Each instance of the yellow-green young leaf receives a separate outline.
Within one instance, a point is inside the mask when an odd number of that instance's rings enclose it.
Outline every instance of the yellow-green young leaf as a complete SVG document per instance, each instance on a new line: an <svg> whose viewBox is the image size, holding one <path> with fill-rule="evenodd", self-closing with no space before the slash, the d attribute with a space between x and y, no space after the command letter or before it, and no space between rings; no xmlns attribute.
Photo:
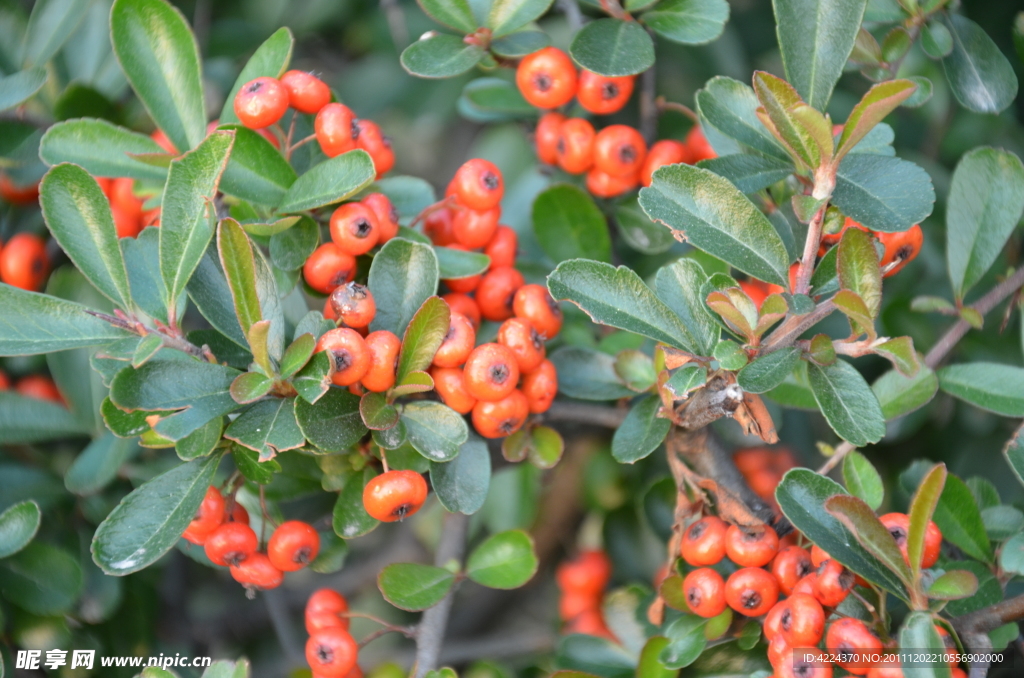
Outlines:
<svg viewBox="0 0 1024 678"><path fill-rule="evenodd" d="M795 160L803 163L806 167L815 168L819 165L820 157L816 144L807 131L796 119L791 110L799 104L804 103L797 91L788 83L782 79L762 71L756 71L753 78L753 87L762 108L758 112L759 119L789 150Z"/></svg>
<svg viewBox="0 0 1024 678"><path fill-rule="evenodd" d="M879 401L886 421L905 415L921 407L931 401L938 389L938 380L932 369L922 365L914 377L907 377L895 370L890 370L877 379L871 386Z"/></svg>
<svg viewBox="0 0 1024 678"><path fill-rule="evenodd" d="M264 373L269 376L273 376L275 373L274 367L270 359L268 348L268 338L271 327L270 321L266 320L261 320L254 323L248 330L247 334L254 361Z"/></svg>
<svg viewBox="0 0 1024 678"><path fill-rule="evenodd" d="M789 256L781 237L764 214L728 180L707 170L683 164L665 166L655 172L653 183L640 191L640 205L650 218L664 224L697 248L760 280L781 285L787 285Z"/></svg>
<svg viewBox="0 0 1024 678"><path fill-rule="evenodd" d="M972 558L985 562L992 562L993 557L991 545L987 536L980 510L970 490L964 482L954 475L948 475L937 506L932 518L942 532L944 540L949 541ZM907 495L911 495L922 482L926 473L934 466L930 463L922 461L915 463L900 475L900 484Z"/></svg>
<svg viewBox="0 0 1024 678"><path fill-rule="evenodd" d="M316 340L312 334L307 332L298 334L292 344L289 345L282 358L280 366L281 377L287 379L291 377L309 362L315 349Z"/></svg>
<svg viewBox="0 0 1024 678"><path fill-rule="evenodd" d="M487 54L477 46L466 44L461 37L444 34L434 34L423 37L410 45L404 50L400 58L401 65L410 74L425 78L446 78L461 74L473 68Z"/></svg>
<svg viewBox="0 0 1024 678"><path fill-rule="evenodd" d="M828 335L822 334L817 334L810 340L808 350L808 356L813 363L817 365L832 365L837 359L835 348L832 340Z"/></svg>
<svg viewBox="0 0 1024 678"><path fill-rule="evenodd" d="M262 313L256 287L255 261L250 240L241 227L234 219L223 219L218 227L217 244L222 268L229 286L239 324L250 342L249 332L251 327L262 319Z"/></svg>
<svg viewBox="0 0 1024 678"><path fill-rule="evenodd" d="M911 501L909 513L909 523L907 539L907 552L910 565L916 577L920 571L927 528L929 523L932 519L944 488L948 474L944 464L939 463L927 473L917 489Z"/></svg>
<svg viewBox="0 0 1024 678"><path fill-rule="evenodd" d="M748 339L752 339L754 332L753 328L757 324L758 316L758 311L752 300L739 288L730 288L724 291L715 291L708 295L706 302L707 306L719 314L731 330Z"/></svg>
<svg viewBox="0 0 1024 678"><path fill-rule="evenodd" d="M404 335L399 356L395 382L401 386L411 372L425 370L431 363L437 350L443 342L450 326L450 310L446 302L439 297L429 297L420 307L410 321Z"/></svg>
<svg viewBox="0 0 1024 678"><path fill-rule="evenodd" d="M807 368L810 385L816 401L829 424L840 437L858 447L879 441L885 434L884 419L877 399L860 374L853 366L841 359L831 365L821 366L810 363Z"/></svg>
<svg viewBox="0 0 1024 678"><path fill-rule="evenodd" d="M624 21L612 18L605 18L589 22L575 36L569 50L571 56L578 65L596 73L609 77L635 75L647 70L654 64L654 44L649 34L635 21Z"/></svg>
<svg viewBox="0 0 1024 678"><path fill-rule="evenodd" d="M907 565L898 546L889 531L876 516L873 509L860 499L849 495L837 495L825 501L825 509L842 523L855 537L858 543L900 578L909 589L914 584L911 570Z"/></svg>
<svg viewBox="0 0 1024 678"><path fill-rule="evenodd" d="M923 678L950 678L951 672L949 665L943 658L942 653L947 651L941 638L935 628L935 624L931 613L916 611L910 613L905 619L902 627L899 632L899 646L902 651L918 655L924 660L914 664L913 675Z"/></svg>
<svg viewBox="0 0 1024 678"><path fill-rule="evenodd" d="M552 0L496 0L492 5L486 24L493 30L493 37L498 38L509 34L537 19L548 11L552 4Z"/></svg>
<svg viewBox="0 0 1024 678"><path fill-rule="evenodd" d="M871 318L876 318L881 308L882 288L882 279L877 251L870 235L858 228L848 228L844 233L838 246L837 269L841 289L854 291L865 304Z"/></svg>
<svg viewBox="0 0 1024 678"><path fill-rule="evenodd" d="M869 0L773 0L779 44L786 76L807 103L821 111L825 110L834 88L853 49Z"/></svg>
<svg viewBox="0 0 1024 678"><path fill-rule="evenodd" d="M927 591L928 598L943 600L952 600L966 598L972 596L977 592L979 585L977 576L967 570L952 570L943 574L930 585Z"/></svg>
<svg viewBox="0 0 1024 678"><path fill-rule="evenodd" d="M849 59L855 63L872 66L877 65L881 60L881 49L877 41L874 37L867 29L862 26L859 30Z"/></svg>
<svg viewBox="0 0 1024 678"><path fill-rule="evenodd" d="M966 153L958 163L953 175L946 211L947 264L955 296L960 299L982 278L995 261L1024 212L1024 165L1016 155L1008 151L981 146Z"/></svg>
<svg viewBox="0 0 1024 678"><path fill-rule="evenodd" d="M889 340L873 346L873 352L888 359L901 374L909 378L916 376L921 366L917 353L914 348L912 338L905 336Z"/></svg>
<svg viewBox="0 0 1024 678"><path fill-rule="evenodd" d="M938 374L940 387L946 392L979 408L1005 416L1017 418L1024 416L1024 368L1001 364L980 362L952 365L939 370Z"/></svg>
<svg viewBox="0 0 1024 678"><path fill-rule="evenodd" d="M789 110L792 116L815 144L820 161L823 165L831 162L835 148L831 120L828 115L824 115L808 104L801 103L794 106Z"/></svg>
<svg viewBox="0 0 1024 678"><path fill-rule="evenodd" d="M652 636L645 644L641 652L636 671L636 678L675 678L678 672L664 666L659 659L660 654L669 642L664 636Z"/></svg>
<svg viewBox="0 0 1024 678"><path fill-rule="evenodd" d="M294 38L289 28L281 27L259 46L240 72L232 88L228 94L219 117L220 124L225 125L239 122L234 110L234 99L243 85L259 77L267 77L278 78L285 72L291 60Z"/></svg>
<svg viewBox="0 0 1024 678"><path fill-rule="evenodd" d="M880 122L916 91L916 85L909 80L901 79L876 84L863 96L848 117L839 140L836 156L839 160L852 149Z"/></svg>
<svg viewBox="0 0 1024 678"><path fill-rule="evenodd" d="M761 336L777 322L786 316L790 309L785 299L781 294L776 293L770 295L762 301L755 331L756 336Z"/></svg>
<svg viewBox="0 0 1024 678"><path fill-rule="evenodd" d="M176 148L183 151L197 147L207 134L199 51L194 37L184 17L179 10L163 0L116 0L111 10L110 23L111 43L123 70L136 93L159 128L164 131Z"/></svg>
<svg viewBox="0 0 1024 678"><path fill-rule="evenodd" d="M884 499L884 486L881 478L877 471L868 459L858 451L854 450L847 455L843 462L842 470L843 480L850 493L864 501L866 505L874 511L880 507Z"/></svg>
<svg viewBox="0 0 1024 678"><path fill-rule="evenodd" d="M398 608L409 611L417 611L426 609L435 605L448 594L455 582L455 574L443 568L413 563L394 563L382 569L378 576L378 587L387 601Z"/></svg>
<svg viewBox="0 0 1024 678"><path fill-rule="evenodd" d="M875 336L874 319L864 300L852 291L843 289L833 297L833 302L838 310L848 317L854 339L866 333L872 341Z"/></svg>
<svg viewBox="0 0 1024 678"><path fill-rule="evenodd" d="M466 574L469 579L489 588L506 589L518 588L530 580L537 571L538 563L532 538L523 530L509 530L492 535L472 551L466 562Z"/></svg>
<svg viewBox="0 0 1024 678"><path fill-rule="evenodd" d="M978 24L959 14L947 14L944 19L953 39L953 50L943 60L943 67L948 81L955 97L965 107L978 113L998 113L1010 105L1015 98L1018 90L1017 78L1007 58L985 31Z"/></svg>

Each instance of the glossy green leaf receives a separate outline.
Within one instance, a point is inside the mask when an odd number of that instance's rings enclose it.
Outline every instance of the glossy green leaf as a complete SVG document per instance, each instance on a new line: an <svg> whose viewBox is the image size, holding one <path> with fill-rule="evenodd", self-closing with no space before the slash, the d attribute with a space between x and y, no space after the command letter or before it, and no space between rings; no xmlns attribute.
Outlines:
<svg viewBox="0 0 1024 678"><path fill-rule="evenodd" d="M621 463L633 463L646 457L662 443L671 428L670 420L658 417L661 407L661 400L656 395L649 395L638 401L630 410L622 424L615 432L612 441L612 456Z"/></svg>
<svg viewBox="0 0 1024 678"><path fill-rule="evenodd" d="M47 295L28 291L6 285L0 285L0 306L4 311L0 316L0 355L8 356L21 355L33 355L102 344L134 336L130 331L112 325L93 315L87 307Z"/></svg>
<svg viewBox="0 0 1024 678"><path fill-rule="evenodd" d="M608 354L580 347L566 346L555 351L548 357L555 366L559 377L559 392L570 397L586 400L613 400L636 395L624 385L614 372L614 358Z"/></svg>
<svg viewBox="0 0 1024 678"><path fill-rule="evenodd" d="M877 511L883 502L885 489L880 475L868 459L857 450L853 450L843 459L842 470L843 482L850 493L865 502L873 511Z"/></svg>
<svg viewBox="0 0 1024 678"><path fill-rule="evenodd" d="M295 400L295 415L301 432L309 442L325 452L344 452L362 438L368 432L359 415L359 398L346 390L335 388L330 388L314 405L301 398Z"/></svg>
<svg viewBox="0 0 1024 678"><path fill-rule="evenodd" d="M941 654L948 651L935 628L934 620L929 612L913 611L906 617L899 631L899 646L901 650L917 657L921 660L913 663L913 667L907 667L914 675L923 678L950 678L951 672L950 667Z"/></svg>
<svg viewBox="0 0 1024 678"><path fill-rule="evenodd" d="M623 76L639 74L654 65L654 46L651 37L635 21L626 21L610 18L602 18L590 22L577 32L569 48L569 53L575 62L581 67L605 76Z"/></svg>
<svg viewBox="0 0 1024 678"><path fill-rule="evenodd" d="M90 435L92 431L80 421L64 406L48 401L19 395L14 392L0 392L0 444L23 444Z"/></svg>
<svg viewBox="0 0 1024 678"><path fill-rule="evenodd" d="M386 243L375 256L369 272L368 285L377 305L377 313L370 326L371 331L387 330L402 337L413 317L427 299L436 294L439 277L439 269L436 255L430 246L400 238L395 238Z"/></svg>
<svg viewBox="0 0 1024 678"><path fill-rule="evenodd" d="M1008 151L980 146L962 156L954 173L946 209L946 247L948 268L955 296L960 299L980 280L993 264L1020 220L1024 207L1024 166L1016 155Z"/></svg>
<svg viewBox="0 0 1024 678"><path fill-rule="evenodd" d="M488 588L505 589L512 589L520 587L530 580L538 569L538 560L534 550L534 543L532 538L523 530L510 530L492 535L473 550L466 562L466 574L469 579Z"/></svg>
<svg viewBox="0 0 1024 678"><path fill-rule="evenodd" d="M696 101L701 119L723 134L745 145L777 160L789 162L789 155L772 134L760 121L756 112L760 104L751 86L724 76L716 76L708 81L696 94ZM723 158L732 157L734 162L739 162L743 154L723 155Z"/></svg>
<svg viewBox="0 0 1024 678"><path fill-rule="evenodd" d="M293 226L272 236L270 240L269 252L272 263L280 269L290 271L302 268L305 262L320 243L320 228L313 219L303 215Z"/></svg>
<svg viewBox="0 0 1024 678"><path fill-rule="evenodd" d="M295 340L286 350L282 358L280 366L280 371L282 378L288 379L308 363L312 356L315 349L316 340L311 333L305 333L296 336Z"/></svg>
<svg viewBox="0 0 1024 678"><path fill-rule="evenodd" d="M777 29L777 34L787 78L806 102L819 110L824 111L854 45L869 0L773 0Z"/></svg>
<svg viewBox="0 0 1024 678"><path fill-rule="evenodd" d="M688 242L740 270L764 281L787 285L789 258L783 241L766 217L729 181L707 170L687 165L672 165L656 170L652 185L640 191L640 205L650 217L683 234Z"/></svg>
<svg viewBox="0 0 1024 678"><path fill-rule="evenodd" d="M400 59L402 67L410 74L424 78L448 78L464 73L474 67L484 57L485 52L476 46L465 43L460 37L446 34L434 34L422 37L404 50Z"/></svg>
<svg viewBox="0 0 1024 678"><path fill-rule="evenodd" d="M488 255L482 253L455 249L450 247L444 247L434 246L433 250L438 260L440 278L444 280L466 278L482 274L490 268L490 259Z"/></svg>
<svg viewBox="0 0 1024 678"><path fill-rule="evenodd" d="M906 592L898 577L859 545L845 526L825 510L825 501L831 497L846 494L845 490L835 482L808 469L795 469L788 472L776 490L775 496L783 512L792 524L816 544L845 566L869 581L879 584L888 591L903 597Z"/></svg>
<svg viewBox="0 0 1024 678"><path fill-rule="evenodd" d="M932 370L923 365L914 377L908 377L895 370L890 370L877 379L872 385L872 389L879 401L884 418L888 421L909 413L925 405L933 399L938 390L939 384L938 379Z"/></svg>
<svg viewBox="0 0 1024 678"><path fill-rule="evenodd" d="M881 308L882 286L882 278L877 251L869 234L857 228L848 228L843 234L838 247L837 270L841 289L853 291L864 303L871 318L876 318Z"/></svg>
<svg viewBox="0 0 1024 678"><path fill-rule="evenodd" d="M294 42L293 36L289 28L283 27L276 31L260 45L240 72L227 96L219 117L220 124L225 125L239 122L234 110L234 99L243 85L259 77L281 78L291 60Z"/></svg>
<svg viewBox="0 0 1024 678"><path fill-rule="evenodd" d="M641 17L641 21L655 31L658 35L674 42L685 44L701 44L713 41L720 36L729 17L729 4L724 0L669 0L655 4L653 9L644 13Z"/></svg>
<svg viewBox="0 0 1024 678"><path fill-rule="evenodd" d="M375 175L373 163L366 151L357 149L326 160L316 165L296 179L278 205L277 211L283 213L307 211L342 201L360 191L371 183Z"/></svg>
<svg viewBox="0 0 1024 678"><path fill-rule="evenodd" d="M326 394L331 385L331 379L333 372L333 362L325 351L313 355L309 362L301 369L296 374L292 379L292 383L298 393L299 397L309 404L316 404L322 396Z"/></svg>
<svg viewBox="0 0 1024 678"><path fill-rule="evenodd" d="M89 8L90 3L82 0L42 0L33 7L26 30L23 59L26 65L45 65L62 47L80 24Z"/></svg>
<svg viewBox="0 0 1024 678"><path fill-rule="evenodd" d="M472 515L481 509L487 496L491 477L491 469L490 456L486 442L475 436L471 436L462 446L458 455L452 460L444 463L430 462L430 473L431 485L445 510Z"/></svg>
<svg viewBox="0 0 1024 678"><path fill-rule="evenodd" d="M47 79L47 71L42 68L37 67L26 69L0 78L0 112L15 107L31 97L42 88Z"/></svg>
<svg viewBox="0 0 1024 678"><path fill-rule="evenodd" d="M429 367L438 349L443 342L450 326L450 310L446 302L439 297L429 297L416 312L405 331L399 356L396 374L396 384L402 385L412 372L422 371Z"/></svg>
<svg viewBox="0 0 1024 678"><path fill-rule="evenodd" d="M858 447L881 440L885 433L884 419L878 400L858 371L850 364L841 359L831 365L823 366L808 364L808 376L812 392L828 423L839 436Z"/></svg>
<svg viewBox="0 0 1024 678"><path fill-rule="evenodd" d="M108 177L129 177L137 179L163 181L167 174L167 168L154 166L138 160L133 156L162 153L162 149L148 136L114 125L104 120L80 119L57 123L49 128L41 140L39 152L41 158L50 165L68 162L79 165L93 175Z"/></svg>
<svg viewBox="0 0 1024 678"><path fill-rule="evenodd" d="M305 438L296 420L295 410L296 398L270 398L256 403L241 413L224 431L224 437L259 453L261 460L272 458L276 453L298 448L305 444Z"/></svg>
<svg viewBox="0 0 1024 678"><path fill-rule="evenodd" d="M28 500L12 505L0 513L0 559L9 557L25 548L32 540L38 531L42 517L39 505L34 500Z"/></svg>
<svg viewBox="0 0 1024 678"><path fill-rule="evenodd" d="M83 580L82 571L77 559L64 550L48 544L36 541L0 563L0 593L12 604L34 615L58 615L69 613L80 593Z"/></svg>
<svg viewBox="0 0 1024 678"><path fill-rule="evenodd" d="M721 333L720 326L706 306L701 291L708 278L700 264L692 259L683 258L659 269L655 279L655 291L658 297L680 318L691 335L691 349L701 355L708 356L718 342Z"/></svg>
<svg viewBox="0 0 1024 678"><path fill-rule="evenodd" d="M468 429L464 418L454 411L441 403L429 401L418 401L405 404L400 415L406 428L408 439L415 449L428 459L437 462L447 462L455 458L468 437Z"/></svg>
<svg viewBox="0 0 1024 678"><path fill-rule="evenodd" d="M938 374L940 389L979 408L1005 416L1017 418L1024 416L1024 368L1008 365L982 362L951 365L939 370Z"/></svg>
<svg viewBox="0 0 1024 678"><path fill-rule="evenodd" d="M175 443L175 452L181 460L188 461L207 456L213 453L220 443L225 423L224 417L216 417Z"/></svg>
<svg viewBox="0 0 1024 678"><path fill-rule="evenodd" d="M898 546L887 528L875 514L874 510L863 501L855 497L847 495L837 495L826 500L824 505L826 510L839 521L855 536L857 543L898 577L909 587L913 585L914 578Z"/></svg>
<svg viewBox="0 0 1024 678"><path fill-rule="evenodd" d="M563 262L548 277L548 287L554 299L571 301L588 314L595 322L630 331L687 350L693 350L695 343L688 329L677 315L648 288L634 271L625 267L616 268L604 263L576 259Z"/></svg>
<svg viewBox="0 0 1024 678"><path fill-rule="evenodd" d="M260 461L260 456L258 452L235 444L232 450L232 458L238 471L249 481L261 485L268 485L273 481L275 474L281 472L282 468L278 461L271 459Z"/></svg>
<svg viewBox="0 0 1024 678"><path fill-rule="evenodd" d="M199 52L194 36L180 11L162 0L115 0L110 17L111 41L121 67L139 98L159 128L165 132L175 147L183 151L198 146L206 135L206 123Z"/></svg>
<svg viewBox="0 0 1024 678"><path fill-rule="evenodd" d="M455 575L447 569L433 566L413 563L392 563L382 569L378 575L378 586L385 599L394 606L407 611L415 611L424 610L435 605L449 593L455 582Z"/></svg>
<svg viewBox="0 0 1024 678"><path fill-rule="evenodd" d="M679 669L689 666L701 655L706 646L704 628L708 621L695 615L687 614L680 617L670 624L665 633L669 642L659 655L660 662L669 669Z"/></svg>
<svg viewBox="0 0 1024 678"><path fill-rule="evenodd" d="M220 189L225 193L259 205L274 206L281 202L296 179L295 171L285 158L266 138L254 131L239 125L233 125L219 128L235 132L235 140L229 161L221 180Z"/></svg>
<svg viewBox="0 0 1024 678"><path fill-rule="evenodd" d="M123 499L97 528L92 545L93 560L109 575L123 576L147 567L172 548L196 514L220 461L220 455L211 456L179 465L141 485Z"/></svg>
<svg viewBox="0 0 1024 678"><path fill-rule="evenodd" d="M897 158L863 153L852 153L844 158L839 167L836 186L833 195L833 202L845 214L872 230L887 232L903 231L922 221L931 213L935 199L935 194L930 177L919 165Z"/></svg>
<svg viewBox="0 0 1024 678"><path fill-rule="evenodd" d="M559 184L549 188L538 195L534 201L532 209L533 228L538 241L545 252L556 264L569 259L582 258L606 262L611 262L611 243L605 218L590 196L578 187L567 184Z"/></svg>
<svg viewBox="0 0 1024 678"><path fill-rule="evenodd" d="M959 14L951 14L945 16L945 24L951 33L953 46L952 51L942 61L947 80L956 98L964 107L979 113L998 113L1010 105L1015 98L1018 90L1017 78L1010 63L997 45L979 25Z"/></svg>
<svg viewBox="0 0 1024 678"><path fill-rule="evenodd" d="M332 526L335 534L344 539L350 539L370 533L380 522L369 515L364 508L363 499L363 494L366 484L377 475L372 468L368 467L349 476L342 489L333 510Z"/></svg>
<svg viewBox="0 0 1024 678"><path fill-rule="evenodd" d="M84 496L93 494L101 490L115 478L122 465L138 448L135 441L119 438L108 432L94 440L81 452L66 472L64 478L65 487L72 493Z"/></svg>
<svg viewBox="0 0 1024 678"><path fill-rule="evenodd" d="M758 358L741 369L737 374L737 382L745 392L756 393L765 393L779 386L793 371L799 361L800 355L800 350L794 347L787 347Z"/></svg>
<svg viewBox="0 0 1024 678"><path fill-rule="evenodd" d="M491 5L490 12L486 24L492 29L494 38L499 38L519 29L536 20L548 11L552 4L553 0L495 0Z"/></svg>

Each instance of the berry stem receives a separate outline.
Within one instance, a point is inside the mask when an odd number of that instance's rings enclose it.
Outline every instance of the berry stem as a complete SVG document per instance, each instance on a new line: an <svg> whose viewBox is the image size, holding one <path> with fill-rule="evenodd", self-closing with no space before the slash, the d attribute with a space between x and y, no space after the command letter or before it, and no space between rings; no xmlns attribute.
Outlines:
<svg viewBox="0 0 1024 678"><path fill-rule="evenodd" d="M288 148L286 155L286 159L290 160L293 151L310 142L316 139L316 134L314 133L304 138L297 142L293 145Z"/></svg>

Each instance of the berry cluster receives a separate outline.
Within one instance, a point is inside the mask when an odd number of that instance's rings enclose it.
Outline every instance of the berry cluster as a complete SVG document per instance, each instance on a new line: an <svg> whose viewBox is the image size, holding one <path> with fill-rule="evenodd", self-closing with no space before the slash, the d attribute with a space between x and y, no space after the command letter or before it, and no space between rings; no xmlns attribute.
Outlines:
<svg viewBox="0 0 1024 678"><path fill-rule="evenodd" d="M308 598L305 610L305 627L310 636L305 649L306 659L312 671L312 678L362 678L362 672L357 663L358 645L349 632L349 614L347 600L339 593L331 589L324 588L316 591Z"/></svg>
<svg viewBox="0 0 1024 678"><path fill-rule="evenodd" d="M866 232L875 237L884 248L880 263L883 273L883 278L893 276L901 270L918 255L923 244L923 231L917 223L905 232L890 232L872 231L861 224L846 216L842 226L836 233L823 233L818 255L823 257L831 247L837 244L846 230L852 227Z"/></svg>
<svg viewBox="0 0 1024 678"><path fill-rule="evenodd" d="M736 450L733 455L734 464L743 476L747 484L753 492L766 502L776 506L774 496L775 490L787 471L797 466L796 460L791 452L787 448L779 446L774 448L762 447L743 448Z"/></svg>
<svg viewBox="0 0 1024 678"><path fill-rule="evenodd" d="M649 186L653 172L661 166L683 162L691 164L716 156L697 125L691 130L685 143L674 140L660 140L649 149L639 130L627 125L614 124L597 131L589 120L581 117L567 117L558 111L549 111L541 117L535 133L537 155L543 163L558 166L570 174L586 174L586 187L595 196L609 198L624 194L640 185ZM624 107L633 92L635 76L606 77L584 69L579 74L569 56L555 47L547 47L524 57L517 66L516 81L520 92L529 103L541 109L553 109L565 106L575 97L582 108L591 114L606 115L616 113Z"/></svg>
<svg viewBox="0 0 1024 678"><path fill-rule="evenodd" d="M236 501L233 493L226 499L217 487L210 486L194 518L184 532L183 538L191 543L203 546L207 557L216 565L230 568L231 576L248 589L268 590L281 586L285 573L302 569L317 557L320 547L320 538L313 526L301 521L287 521L277 526L266 543L265 551L259 551L260 540L249 524L249 513Z"/></svg>
<svg viewBox="0 0 1024 678"><path fill-rule="evenodd" d="M479 249L490 257L489 269L473 277L442 281L451 292L442 296L452 310L449 332L435 355L431 372L437 391L444 403L461 414L470 414L477 433L488 438L506 437L520 429L529 415L546 412L557 393L556 367L546 358L545 341L556 337L562 326L562 311L542 285L526 284L523 276L514 266L518 239L513 229L499 224L503 183L500 170L487 160L473 159L461 166L448 186L445 199L428 209L424 217L424 231L436 245L467 250ZM481 319L501 323L494 343L475 344Z"/></svg>
<svg viewBox="0 0 1024 678"><path fill-rule="evenodd" d="M559 601L559 616L565 622L564 633L578 633L597 636L615 640L613 635L605 623L602 611L602 598L612 574L612 564L605 552L598 550L589 550L581 552L576 558L560 564L556 572L556 581L561 593Z"/></svg>

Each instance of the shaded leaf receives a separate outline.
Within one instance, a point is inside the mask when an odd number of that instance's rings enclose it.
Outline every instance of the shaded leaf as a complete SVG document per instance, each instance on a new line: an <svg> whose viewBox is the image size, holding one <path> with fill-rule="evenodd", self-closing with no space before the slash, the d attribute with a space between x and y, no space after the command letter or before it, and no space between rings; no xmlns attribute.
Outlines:
<svg viewBox="0 0 1024 678"><path fill-rule="evenodd" d="M558 184L543 191L535 199L532 208L533 229L540 245L556 264L569 259L584 258L610 263L611 259L611 243L605 218L590 196L580 188L567 184Z"/></svg>
<svg viewBox="0 0 1024 678"><path fill-rule="evenodd" d="M1012 67L999 48L979 25L962 15L949 13L944 18L952 37L952 51L942 61L946 76L955 97L966 108L979 113L998 113L1010 105L1017 93L1018 83Z"/></svg>
<svg viewBox="0 0 1024 678"><path fill-rule="evenodd" d="M386 330L402 337L412 318L428 298L436 294L439 277L437 258L430 246L400 238L396 238L387 242L375 256L369 272L368 285L377 305L377 313L370 326L371 331Z"/></svg>
<svg viewBox="0 0 1024 678"><path fill-rule="evenodd" d="M475 435L469 438L461 447L459 454L451 461L441 463L430 461L431 485L443 507L450 512L457 512L472 515L481 509L487 496L491 475L491 467L489 451L486 443Z"/></svg>
<svg viewBox="0 0 1024 678"><path fill-rule="evenodd" d="M839 436L858 447L880 440L885 433L884 419L877 399L858 371L848 363L838 359L833 365L823 366L808 364L808 376L812 392L827 421Z"/></svg>
<svg viewBox="0 0 1024 678"><path fill-rule="evenodd" d="M652 39L636 22L607 18L590 21L577 32L570 46L569 52L575 62L580 66L596 73L607 76L623 76L639 74L654 65L654 47Z"/></svg>
<svg viewBox="0 0 1024 678"><path fill-rule="evenodd" d="M301 432L309 442L325 452L343 452L359 441L368 431L361 419L359 411L359 397L339 388L330 388L314 405L301 398L295 400L295 416Z"/></svg>
<svg viewBox="0 0 1024 678"><path fill-rule="evenodd" d="M633 463L649 455L663 442L671 427L670 420L657 417L661 409L661 400L655 395L649 395L639 400L630 410L620 427L616 430L612 440L612 456L621 463Z"/></svg>
<svg viewBox="0 0 1024 678"><path fill-rule="evenodd" d="M374 165L369 155L360 148L326 160L314 166L295 180L276 208L279 213L300 212L314 209L342 201L360 191L372 182L375 175Z"/></svg>
<svg viewBox="0 0 1024 678"><path fill-rule="evenodd" d="M447 569L415 563L392 563L382 569L378 575L378 586L385 599L394 606L407 611L417 611L426 609L435 605L451 590L455 582L455 575Z"/></svg>
<svg viewBox="0 0 1024 678"><path fill-rule="evenodd" d="M538 563L532 538L522 530L510 530L492 535L473 550L466 561L466 576L477 583L490 588L505 589L518 588L530 580L537 571Z"/></svg>
<svg viewBox="0 0 1024 678"><path fill-rule="evenodd" d="M476 46L467 44L458 36L434 33L426 35L407 47L402 53L400 61L404 69L413 75L425 78L447 78L461 74L473 68L483 57L485 52Z"/></svg>

